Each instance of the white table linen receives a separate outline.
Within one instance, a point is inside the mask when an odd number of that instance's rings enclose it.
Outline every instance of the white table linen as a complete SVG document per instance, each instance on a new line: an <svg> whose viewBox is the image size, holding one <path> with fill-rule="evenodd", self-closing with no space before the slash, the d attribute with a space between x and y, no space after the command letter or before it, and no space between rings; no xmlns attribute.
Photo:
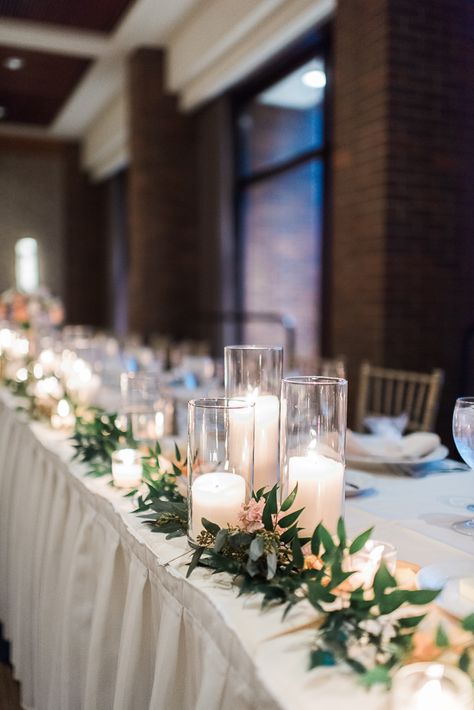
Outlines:
<svg viewBox="0 0 474 710"><path fill-rule="evenodd" d="M224 575L212 576L205 570L196 570L188 581L185 576L189 553L185 539L167 540L151 531L131 512L132 504L104 480L84 477L86 466L71 462L72 448L62 435L36 423L30 424L15 412L11 398L3 392L0 407L0 613L5 635L12 643L12 660L16 677L21 681L23 707L38 710L257 710L312 710L316 708L384 710L387 700L385 693L361 689L351 673L341 668L306 671L312 631L283 636L275 634L305 622L312 612L299 608L281 624L281 607L261 614L258 598L238 598ZM397 544L401 557L423 565L445 558L473 559L473 540L448 530L449 521L465 516L460 502L474 492L474 474L464 473L436 475L416 480L356 473L350 475L375 488L374 495L355 499L347 505L348 528L354 533L376 523L376 537Z"/></svg>

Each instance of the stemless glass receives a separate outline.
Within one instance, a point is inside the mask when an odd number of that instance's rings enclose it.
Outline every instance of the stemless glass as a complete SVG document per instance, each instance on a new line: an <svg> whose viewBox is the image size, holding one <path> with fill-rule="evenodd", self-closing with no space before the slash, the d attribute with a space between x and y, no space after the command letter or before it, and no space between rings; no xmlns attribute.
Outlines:
<svg viewBox="0 0 474 710"><path fill-rule="evenodd" d="M188 406L188 538L191 545L196 543L199 535L204 529L202 517L224 528L228 525L238 525L241 506L249 500L252 489L254 445L254 403L243 399L218 398L191 400Z"/></svg>
<svg viewBox="0 0 474 710"><path fill-rule="evenodd" d="M453 416L453 436L456 446L461 457L470 468L474 470L474 397L461 397L456 400ZM474 518L454 523L452 526L457 532L468 535L474 536ZM469 505L469 510L474 510L474 506Z"/></svg>
<svg viewBox="0 0 474 710"><path fill-rule="evenodd" d="M282 496L286 497L298 483L298 490L292 509L304 508L298 521L303 536L311 536L316 525L322 522L332 534L336 533L337 523L343 512L345 488L344 484L347 393L347 380L340 378L307 376L284 378L282 385L281 426L281 466Z"/></svg>

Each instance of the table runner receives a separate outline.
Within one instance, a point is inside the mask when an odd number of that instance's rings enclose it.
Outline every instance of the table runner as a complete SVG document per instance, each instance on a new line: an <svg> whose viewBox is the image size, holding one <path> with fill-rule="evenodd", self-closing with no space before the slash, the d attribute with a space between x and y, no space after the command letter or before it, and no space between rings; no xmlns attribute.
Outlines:
<svg viewBox="0 0 474 710"><path fill-rule="evenodd" d="M4 392L0 404L0 614L6 637L11 641L14 670L22 685L22 705L35 710L146 710L192 710L313 709L328 705L335 710L348 707L381 710L386 707L386 695L378 689L366 692L344 668L306 670L312 631L274 637L281 631L295 627L312 617L306 608L297 609L281 624L282 608L260 613L258 598L238 598L224 575L212 576L200 568L186 581L187 544L184 539L166 541L163 535L153 533L131 512L133 505L103 479L86 478L84 465L70 462L73 450L63 436L40 424L29 422L14 410L14 401ZM348 529L354 533L376 523L375 535L398 545L400 556L422 565L452 557L471 558L473 541L446 529L447 519L426 521L426 515L459 517L463 511L445 500L451 496L467 497L473 486L472 473L437 475L418 480L354 474L376 489L373 495L351 501L347 506Z"/></svg>

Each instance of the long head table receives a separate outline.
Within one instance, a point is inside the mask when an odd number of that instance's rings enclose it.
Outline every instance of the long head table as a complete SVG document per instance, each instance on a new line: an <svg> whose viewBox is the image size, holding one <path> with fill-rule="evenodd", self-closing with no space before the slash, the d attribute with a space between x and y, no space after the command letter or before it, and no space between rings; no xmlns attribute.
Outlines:
<svg viewBox="0 0 474 710"><path fill-rule="evenodd" d="M342 668L307 670L311 630L287 635L279 634L312 618L309 609L296 609L282 624L280 608L261 613L258 598L238 598L225 576L211 576L200 568L185 580L189 552L185 539L165 540L163 535L152 533L131 511L134 505L102 479L85 478L86 467L71 461L72 449L64 436L22 418L8 394L2 392L0 406L0 616L6 637L12 641L12 663L21 685L23 706L37 710L188 710L313 709L317 708L385 710L387 695L379 690L366 691ZM418 480L357 472L350 477L374 492L347 502L346 514L349 531L355 533L376 524L376 537L396 544L401 558L423 565L446 559L473 559L473 539L451 531L448 524L465 516L463 507L474 494L474 482L472 473L435 474Z"/></svg>

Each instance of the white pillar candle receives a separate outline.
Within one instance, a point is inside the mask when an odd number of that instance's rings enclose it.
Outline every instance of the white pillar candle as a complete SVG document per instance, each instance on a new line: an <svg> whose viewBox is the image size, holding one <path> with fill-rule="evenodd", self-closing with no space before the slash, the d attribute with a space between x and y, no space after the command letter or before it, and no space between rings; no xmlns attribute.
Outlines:
<svg viewBox="0 0 474 710"><path fill-rule="evenodd" d="M142 466L140 453L134 449L120 449L112 454L112 472L114 483L117 487L130 488L138 486L142 479Z"/></svg>
<svg viewBox="0 0 474 710"><path fill-rule="evenodd" d="M191 489L192 511L192 536L195 541L200 532L204 530L201 520L204 518L224 528L228 525L237 525L240 510L245 501L246 488L243 476L226 472L215 472L200 475L193 481Z"/></svg>
<svg viewBox="0 0 474 710"><path fill-rule="evenodd" d="M278 480L279 436L279 398L273 395L260 395L255 398L255 429L254 452L254 482L253 487L255 491L263 487L272 488Z"/></svg>
<svg viewBox="0 0 474 710"><path fill-rule="evenodd" d="M288 475L289 485L288 494L298 485L298 489L292 510L304 508L298 520L298 525L303 528L300 534L304 536L310 536L321 521L332 534L336 532L337 522L343 511L344 489L344 468L343 464L333 459L312 452L305 456L298 456L290 457Z"/></svg>

